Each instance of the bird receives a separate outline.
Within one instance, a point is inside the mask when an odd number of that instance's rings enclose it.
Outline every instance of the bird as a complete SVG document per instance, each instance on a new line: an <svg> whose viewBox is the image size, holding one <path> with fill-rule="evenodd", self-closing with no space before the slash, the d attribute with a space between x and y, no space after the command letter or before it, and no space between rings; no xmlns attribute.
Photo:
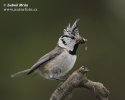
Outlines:
<svg viewBox="0 0 125 100"><path fill-rule="evenodd" d="M55 80L61 80L61 78L65 76L73 67L76 61L77 57L76 52L78 48L79 44L85 44L87 41L87 39L86 39L81 36L80 36L78 28L78 24L79 19L76 19L72 26L70 26L70 24L64 29L63 34L59 38L57 44L53 50L43 56L33 65L29 68L25 70L21 71L11 75L12 78L16 77L20 77L25 75L29 75L33 73L37 73L38 74L46 79Z"/></svg>

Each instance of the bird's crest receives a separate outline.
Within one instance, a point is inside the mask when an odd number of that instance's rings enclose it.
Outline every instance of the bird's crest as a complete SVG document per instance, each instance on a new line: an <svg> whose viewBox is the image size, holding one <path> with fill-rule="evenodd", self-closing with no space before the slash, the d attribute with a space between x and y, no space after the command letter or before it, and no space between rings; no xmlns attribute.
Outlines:
<svg viewBox="0 0 125 100"><path fill-rule="evenodd" d="M79 20L78 18L71 27L70 24L68 25L66 29L64 29L64 35L72 35L70 34L75 35L77 34L78 35L79 34L78 29L78 25L77 24Z"/></svg>

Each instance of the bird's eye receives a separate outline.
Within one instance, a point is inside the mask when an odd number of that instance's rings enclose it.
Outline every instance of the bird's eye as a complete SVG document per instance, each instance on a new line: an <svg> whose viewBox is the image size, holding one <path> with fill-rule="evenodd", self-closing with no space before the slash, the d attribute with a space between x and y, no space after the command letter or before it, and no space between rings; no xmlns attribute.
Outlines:
<svg viewBox="0 0 125 100"><path fill-rule="evenodd" d="M63 35L62 38L65 37L73 39L75 39L75 37L73 36Z"/></svg>

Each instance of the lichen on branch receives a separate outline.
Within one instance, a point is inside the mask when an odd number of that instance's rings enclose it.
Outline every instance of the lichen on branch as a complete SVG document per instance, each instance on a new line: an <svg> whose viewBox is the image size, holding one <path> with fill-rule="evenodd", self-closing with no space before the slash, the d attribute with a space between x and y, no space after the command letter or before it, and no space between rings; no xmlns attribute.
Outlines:
<svg viewBox="0 0 125 100"><path fill-rule="evenodd" d="M108 89L101 83L100 82L96 82L92 81L87 78L86 74L88 71L88 69L84 67L80 67L80 68L72 73L63 83L61 83L63 84L58 87L57 88L52 94L50 98L50 100L62 100L72 91L74 90L72 89L79 88L84 88L89 90L93 92L94 92L95 95L98 100L109 100L109 94L110 94Z"/></svg>

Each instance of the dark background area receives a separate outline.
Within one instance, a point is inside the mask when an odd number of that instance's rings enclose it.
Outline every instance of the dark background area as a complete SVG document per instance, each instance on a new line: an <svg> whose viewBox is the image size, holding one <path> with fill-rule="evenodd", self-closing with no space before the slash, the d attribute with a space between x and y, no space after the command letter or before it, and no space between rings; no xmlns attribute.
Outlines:
<svg viewBox="0 0 125 100"><path fill-rule="evenodd" d="M74 67L70 73L77 69L83 65L89 68L88 78L92 80L101 82L109 89L111 93L110 100L125 100L125 38L125 0L1 0L0 7L0 99L3 100L48 100L52 93L57 87L60 82L57 81L47 80L38 76L29 76L11 79L10 75L14 73L25 69L31 66L43 55L50 51L55 47L59 37L63 34L63 30L69 23L73 23L77 18L80 18L79 27L79 31L81 35L88 39L87 45L89 50L85 51L85 46L81 45L77 51L78 57L77 62ZM38 12L3 12L3 3L27 3L34 8L38 8ZM75 89L72 94L71 100L95 100L94 94L84 89Z"/></svg>

